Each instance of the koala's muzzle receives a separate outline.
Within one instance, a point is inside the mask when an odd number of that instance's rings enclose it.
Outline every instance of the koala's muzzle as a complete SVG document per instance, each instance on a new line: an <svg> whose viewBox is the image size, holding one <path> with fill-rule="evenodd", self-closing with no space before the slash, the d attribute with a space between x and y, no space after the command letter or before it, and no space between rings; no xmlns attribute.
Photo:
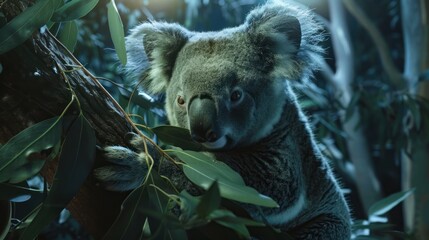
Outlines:
<svg viewBox="0 0 429 240"><path fill-rule="evenodd" d="M219 137L219 128L217 122L217 112L215 103L213 99L206 97L197 97L192 99L189 105L188 110L188 115L189 119L191 136L195 141L203 143L204 142L215 142Z"/></svg>

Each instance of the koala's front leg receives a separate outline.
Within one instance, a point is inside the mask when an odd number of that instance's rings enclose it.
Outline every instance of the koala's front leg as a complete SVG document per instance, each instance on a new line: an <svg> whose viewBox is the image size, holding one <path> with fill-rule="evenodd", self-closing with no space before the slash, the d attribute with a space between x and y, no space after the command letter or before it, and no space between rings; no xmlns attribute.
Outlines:
<svg viewBox="0 0 429 240"><path fill-rule="evenodd" d="M144 144L145 139L134 133L130 142L133 148L137 149L137 152L125 147L119 146L109 146L104 148L106 160L113 164L101 167L94 170L94 175L105 188L112 191L127 191L132 190L138 187L143 183L148 171L148 162L146 161L147 157L151 157L154 164L154 170L158 170L160 174L166 177L180 190L186 190L190 193L196 195L201 194L201 190L189 181L184 174L181 168L168 160L161 161L161 155L150 144L146 144L148 154L146 153L145 142Z"/></svg>
<svg viewBox="0 0 429 240"><path fill-rule="evenodd" d="M306 223L303 224L291 230L286 231L294 237L294 239L301 240L348 240L351 238L350 233L351 223L346 220L339 217L333 214L322 214Z"/></svg>
<svg viewBox="0 0 429 240"><path fill-rule="evenodd" d="M127 191L132 190L140 186L143 182L148 171L148 162L145 160L149 157L145 151L144 143L144 139L134 133L132 139L130 142L133 147L138 151L138 153L128 148L120 146L109 146L104 148L106 160L113 164L94 169L94 175L106 189L113 191Z"/></svg>

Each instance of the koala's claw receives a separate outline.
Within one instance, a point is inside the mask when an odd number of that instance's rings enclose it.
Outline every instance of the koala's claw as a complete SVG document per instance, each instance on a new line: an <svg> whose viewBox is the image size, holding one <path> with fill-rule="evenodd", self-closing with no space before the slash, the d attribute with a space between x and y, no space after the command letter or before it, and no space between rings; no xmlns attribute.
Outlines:
<svg viewBox="0 0 429 240"><path fill-rule="evenodd" d="M147 149L149 147L147 142L145 142L146 140L139 135L135 133L131 132L127 134L132 137L131 138L129 141L132 146L140 152L145 152Z"/></svg>
<svg viewBox="0 0 429 240"><path fill-rule="evenodd" d="M146 176L148 170L148 166L146 160L147 156L145 152L137 153L125 147L119 146L109 146L104 148L105 156L107 161L114 164L101 167L94 170L94 175L106 189L114 191L128 191L138 187L142 184ZM134 135L130 143L137 148L135 149L141 150L136 145L143 141L138 135Z"/></svg>
<svg viewBox="0 0 429 240"><path fill-rule="evenodd" d="M120 146L109 146L104 148L105 155L107 161L120 165L131 166L136 164L135 161L140 161L139 154L127 148Z"/></svg>
<svg viewBox="0 0 429 240"><path fill-rule="evenodd" d="M141 173L136 172L132 172L136 170L131 169L133 168L122 166L104 166L94 170L94 174L96 178L100 181L100 185L101 185L108 190L115 191L127 191L132 190L140 186L143 182L145 176Z"/></svg>

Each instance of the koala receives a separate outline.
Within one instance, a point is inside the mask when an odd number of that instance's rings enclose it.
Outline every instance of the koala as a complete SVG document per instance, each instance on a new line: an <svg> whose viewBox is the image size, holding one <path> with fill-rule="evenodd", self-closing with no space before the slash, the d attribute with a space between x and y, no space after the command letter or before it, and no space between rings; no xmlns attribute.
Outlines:
<svg viewBox="0 0 429 240"><path fill-rule="evenodd" d="M317 67L323 49L318 45L322 39L321 28L309 11L296 3L272 1L251 11L242 25L215 32L192 32L177 24L153 21L136 26L126 40L129 62L127 66L128 77L143 84L144 89L154 94L166 93L165 109L171 125L189 129L192 139L202 144L214 159L224 162L241 175L247 185L272 198L279 204L279 208L262 208L262 212L251 205L243 204L243 208L256 220L263 220L301 240L351 239L351 217L344 197L327 161L320 152L306 118L299 105L291 83L308 79ZM106 147L106 154L109 161L133 167L109 166L95 170L96 177L109 189L123 191L138 187L147 172L145 155L120 146ZM169 165L160 168L161 173L171 178L178 188L194 191L196 187ZM141 149L142 141L137 135L131 142L137 149Z"/></svg>

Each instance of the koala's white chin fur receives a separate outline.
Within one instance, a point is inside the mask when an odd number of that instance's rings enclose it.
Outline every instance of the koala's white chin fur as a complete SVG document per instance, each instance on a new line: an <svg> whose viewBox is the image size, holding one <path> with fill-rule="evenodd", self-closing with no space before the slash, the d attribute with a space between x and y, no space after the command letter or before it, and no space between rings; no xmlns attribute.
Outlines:
<svg viewBox="0 0 429 240"><path fill-rule="evenodd" d="M222 148L226 145L227 141L227 139L225 135L223 136L214 142L206 142L202 143L203 146L209 149L218 149Z"/></svg>

